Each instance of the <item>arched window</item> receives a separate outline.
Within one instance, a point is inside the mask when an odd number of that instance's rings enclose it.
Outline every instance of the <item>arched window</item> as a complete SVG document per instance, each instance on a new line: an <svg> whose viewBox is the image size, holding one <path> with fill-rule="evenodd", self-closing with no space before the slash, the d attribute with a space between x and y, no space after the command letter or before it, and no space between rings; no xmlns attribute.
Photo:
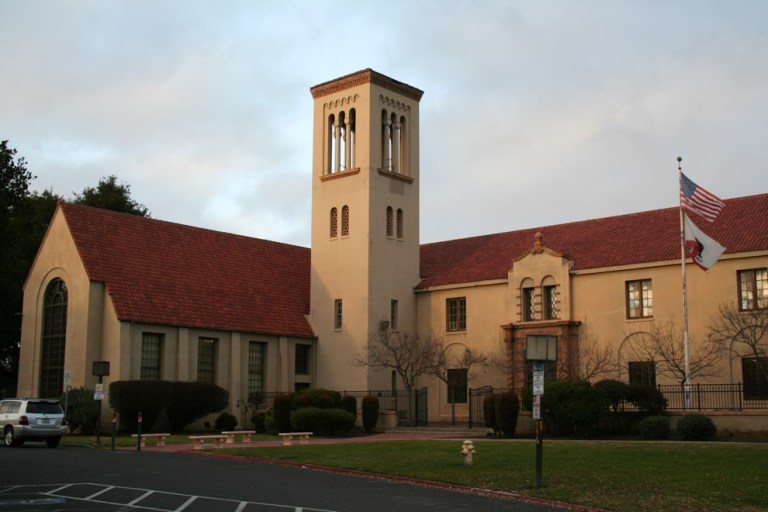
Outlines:
<svg viewBox="0 0 768 512"><path fill-rule="evenodd" d="M65 282L60 279L54 279L47 287L44 300L41 358L40 387L39 396L43 398L57 398L63 393L64 362L65 354L68 292Z"/></svg>
<svg viewBox="0 0 768 512"><path fill-rule="evenodd" d="M392 121L386 110L382 110L382 169L391 172L393 169L393 136L392 129L393 131Z"/></svg>
<svg viewBox="0 0 768 512"><path fill-rule="evenodd" d="M350 220L350 215L349 208L346 204L342 209L341 232L342 236L349 236Z"/></svg>
<svg viewBox="0 0 768 512"><path fill-rule="evenodd" d="M393 208L389 205L386 210L386 237L393 237L393 229L394 219Z"/></svg>
<svg viewBox="0 0 768 512"><path fill-rule="evenodd" d="M535 285L532 279L527 278L522 282L521 287L520 303L521 305L521 313L522 321L532 321L536 320L535 299Z"/></svg>
<svg viewBox="0 0 768 512"><path fill-rule="evenodd" d="M333 207L330 212L330 238L338 238L338 213L337 208Z"/></svg>
<svg viewBox="0 0 768 512"><path fill-rule="evenodd" d="M335 172L334 162L336 153L335 148L335 117L332 113L328 118L327 129L327 133L326 168L325 172L328 174Z"/></svg>
<svg viewBox="0 0 768 512"><path fill-rule="evenodd" d="M404 229L403 212L402 208L397 210L396 228L397 234L397 238L402 240L404 236Z"/></svg>
<svg viewBox="0 0 768 512"><path fill-rule="evenodd" d="M549 276L542 281L542 295L541 299L542 313L542 319L547 320L556 319L558 314L557 293L556 283L553 277Z"/></svg>
<svg viewBox="0 0 768 512"><path fill-rule="evenodd" d="M401 117L399 121L398 132L399 130L399 136L398 138L399 142L398 147L399 149L397 157L399 163L397 172L401 174L407 174L407 151L408 147L406 143L407 139L406 126L406 117Z"/></svg>

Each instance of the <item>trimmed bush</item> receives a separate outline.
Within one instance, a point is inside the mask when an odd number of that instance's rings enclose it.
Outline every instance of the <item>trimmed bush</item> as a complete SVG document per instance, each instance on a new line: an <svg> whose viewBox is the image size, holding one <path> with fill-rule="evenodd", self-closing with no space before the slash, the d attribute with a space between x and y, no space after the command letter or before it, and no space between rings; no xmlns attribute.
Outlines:
<svg viewBox="0 0 768 512"><path fill-rule="evenodd" d="M512 392L504 392L494 396L494 405L496 425L503 434L508 437L512 437L515 431L520 407L519 401L516 395Z"/></svg>
<svg viewBox="0 0 768 512"><path fill-rule="evenodd" d="M292 432L291 421L290 421L293 402L290 395L282 394L274 398L272 410L272 416L274 420L274 426L278 433L283 432Z"/></svg>
<svg viewBox="0 0 768 512"><path fill-rule="evenodd" d="M631 385L629 389L627 400L636 406L638 410L643 416L650 415L664 415L666 412L668 401L658 389L654 387L635 385Z"/></svg>
<svg viewBox="0 0 768 512"><path fill-rule="evenodd" d="M496 436L499 432L499 428L496 419L495 402L496 404L495 395L489 395L484 398L483 403L483 408L484 420L486 428L491 429Z"/></svg>
<svg viewBox="0 0 768 512"><path fill-rule="evenodd" d="M266 420L267 412L262 410L263 411L256 411L254 415L252 416L251 421L253 423L255 432L262 434L267 432L265 422L266 424Z"/></svg>
<svg viewBox="0 0 768 512"><path fill-rule="evenodd" d="M119 427L122 432L136 433L138 428L138 413L142 413L142 432L152 432L152 428L165 404L169 381L139 381L117 381L109 384L109 404L112 409L118 411Z"/></svg>
<svg viewBox="0 0 768 512"><path fill-rule="evenodd" d="M320 388L308 388L294 392L292 396L294 400L294 408L310 407L325 408L340 408L341 399L341 395L336 391Z"/></svg>
<svg viewBox="0 0 768 512"><path fill-rule="evenodd" d="M222 412L215 421L215 426L216 430L221 431L233 431L236 427L238 422L237 418L233 415L226 412Z"/></svg>
<svg viewBox="0 0 768 512"><path fill-rule="evenodd" d="M168 383L169 386L165 395L169 423L171 432L181 432L191 423L213 413L225 410L228 403L228 392L224 389L211 383L177 381Z"/></svg>
<svg viewBox="0 0 768 512"><path fill-rule="evenodd" d="M638 429L641 436L645 439L651 440L668 439L670 431L670 418L667 416L649 416L642 419L638 424Z"/></svg>
<svg viewBox="0 0 768 512"><path fill-rule="evenodd" d="M581 380L574 381L554 381L545 383L545 389L542 398L542 411L547 430L557 436L585 435L592 430L603 415L608 406L608 400L603 392L593 387L589 382Z"/></svg>
<svg viewBox="0 0 768 512"><path fill-rule="evenodd" d="M716 428L710 417L697 413L689 413L680 418L677 425L677 431L681 439L693 441L714 438L716 435Z"/></svg>
<svg viewBox="0 0 768 512"><path fill-rule="evenodd" d="M379 410L379 401L377 397L373 396L365 396L362 401L362 412L363 426L366 432L371 433L375 428L378 420Z"/></svg>
<svg viewBox="0 0 768 512"><path fill-rule="evenodd" d="M340 408L349 412L355 416L355 420L357 417L357 399L353 396L349 395L345 395L342 399L341 397Z"/></svg>
<svg viewBox="0 0 768 512"><path fill-rule="evenodd" d="M627 400L630 392L630 389L629 385L621 381L608 379L604 379L595 383L593 386L604 393L608 401L610 408L613 413L617 413L622 403Z"/></svg>
<svg viewBox="0 0 768 512"><path fill-rule="evenodd" d="M62 395L60 400L62 407L66 404L67 408L66 415L69 425L70 431L74 432L78 430L81 434L90 435L95 433L99 403L93 398L94 392L84 387L69 390L68 399L65 393Z"/></svg>
<svg viewBox="0 0 768 512"><path fill-rule="evenodd" d="M332 435L342 433L349 430L354 426L355 416L347 411L340 409L326 409L314 407L306 407L292 411L290 420L293 427L296 431L305 431L323 435Z"/></svg>

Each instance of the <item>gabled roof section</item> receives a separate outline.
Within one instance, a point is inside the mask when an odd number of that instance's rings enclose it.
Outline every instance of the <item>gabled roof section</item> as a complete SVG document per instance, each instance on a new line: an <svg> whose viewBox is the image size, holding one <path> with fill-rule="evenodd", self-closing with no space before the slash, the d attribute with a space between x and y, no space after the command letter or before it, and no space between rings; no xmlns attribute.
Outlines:
<svg viewBox="0 0 768 512"><path fill-rule="evenodd" d="M574 271L681 259L679 208L669 208L632 214L569 223L421 245L421 282L417 288L499 279L505 279L515 260L529 251L534 244L536 232L542 232L544 246L557 253L567 255L574 263ZM696 214L689 213L690 217L699 228L726 248L726 254L768 250L768 193L726 200L726 206L714 223L708 222Z"/></svg>
<svg viewBox="0 0 768 512"><path fill-rule="evenodd" d="M230 234L67 203L59 203L90 280L104 283L120 320L156 324L305 337L315 336L305 317L309 311L310 251L306 248Z"/></svg>

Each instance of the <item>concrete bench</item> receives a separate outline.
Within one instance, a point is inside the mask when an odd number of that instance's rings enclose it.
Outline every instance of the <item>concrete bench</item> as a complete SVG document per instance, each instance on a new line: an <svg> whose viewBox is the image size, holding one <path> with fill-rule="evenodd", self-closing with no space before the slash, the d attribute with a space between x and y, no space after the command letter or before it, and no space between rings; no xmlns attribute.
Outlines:
<svg viewBox="0 0 768 512"><path fill-rule="evenodd" d="M204 444L205 440L210 439L213 443L213 447L216 448L220 447L222 441L225 441L227 436L225 435L197 435L188 437L194 441L194 449L198 450L203 448L206 446Z"/></svg>
<svg viewBox="0 0 768 512"><path fill-rule="evenodd" d="M309 445L309 438L314 434L311 432L294 432L292 433L279 433L278 435L282 437L284 446L292 446L294 438L298 438L299 444L304 445Z"/></svg>
<svg viewBox="0 0 768 512"><path fill-rule="evenodd" d="M222 431L221 434L226 436L226 444L233 444L234 442L235 435L242 435L242 443L251 443L251 435L255 434L255 431Z"/></svg>
<svg viewBox="0 0 768 512"><path fill-rule="evenodd" d="M161 447L165 447L165 438L171 435L170 433L147 433L145 434L141 434L141 439L140 446L145 449L146 445L146 437L152 437L157 438L156 446ZM130 437L138 438L138 434L134 434Z"/></svg>

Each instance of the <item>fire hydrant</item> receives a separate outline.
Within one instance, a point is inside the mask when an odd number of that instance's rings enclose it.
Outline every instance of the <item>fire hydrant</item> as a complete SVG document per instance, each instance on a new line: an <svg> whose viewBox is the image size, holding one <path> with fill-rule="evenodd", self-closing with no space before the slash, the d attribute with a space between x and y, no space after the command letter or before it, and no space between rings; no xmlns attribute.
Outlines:
<svg viewBox="0 0 768 512"><path fill-rule="evenodd" d="M465 440L462 445L462 449L460 452L464 459L464 465L473 465L473 456L476 452L473 442L470 440Z"/></svg>

